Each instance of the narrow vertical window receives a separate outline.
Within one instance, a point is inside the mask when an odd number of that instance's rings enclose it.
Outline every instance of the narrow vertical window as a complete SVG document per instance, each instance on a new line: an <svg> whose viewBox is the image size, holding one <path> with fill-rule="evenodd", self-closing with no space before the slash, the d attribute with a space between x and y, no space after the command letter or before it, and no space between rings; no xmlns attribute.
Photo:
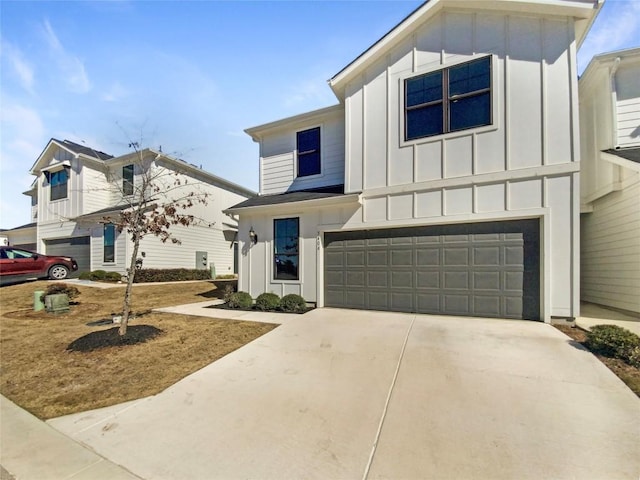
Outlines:
<svg viewBox="0 0 640 480"><path fill-rule="evenodd" d="M298 177L321 174L321 159L320 136L320 127L298 132L297 133L297 145Z"/></svg>
<svg viewBox="0 0 640 480"><path fill-rule="evenodd" d="M128 196L133 195L134 191L134 165L125 165L122 169L122 174L123 182L122 187L124 196Z"/></svg>
<svg viewBox="0 0 640 480"><path fill-rule="evenodd" d="M62 168L64 169L49 173L50 193L50 198L52 201L67 198L68 191L67 187L68 181L68 172L66 168Z"/></svg>
<svg viewBox="0 0 640 480"><path fill-rule="evenodd" d="M103 261L106 263L115 263L115 225L111 224L105 224L103 228Z"/></svg>
<svg viewBox="0 0 640 480"><path fill-rule="evenodd" d="M285 280L299 280L299 218L289 218L287 219L274 219L274 279Z"/></svg>

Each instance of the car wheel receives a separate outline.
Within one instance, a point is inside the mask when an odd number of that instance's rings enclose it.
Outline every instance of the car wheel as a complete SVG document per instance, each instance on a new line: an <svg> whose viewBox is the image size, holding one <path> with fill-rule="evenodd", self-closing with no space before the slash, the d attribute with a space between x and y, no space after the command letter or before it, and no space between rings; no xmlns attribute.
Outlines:
<svg viewBox="0 0 640 480"><path fill-rule="evenodd" d="M62 280L67 278L69 272L68 268L63 265L53 265L49 270L48 275L50 279L57 280Z"/></svg>

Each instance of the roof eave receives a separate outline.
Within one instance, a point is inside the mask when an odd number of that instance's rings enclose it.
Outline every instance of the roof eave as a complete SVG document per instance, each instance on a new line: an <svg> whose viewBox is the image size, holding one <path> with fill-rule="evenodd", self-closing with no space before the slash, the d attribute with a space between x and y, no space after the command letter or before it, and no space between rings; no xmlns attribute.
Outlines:
<svg viewBox="0 0 640 480"><path fill-rule="evenodd" d="M276 209L277 210L293 206L304 208L323 207L334 205L341 205L355 203L361 203L361 193L357 193L353 194L348 194L324 198L318 199L312 199L279 203L236 208L233 207L222 211L226 214L241 214L251 212L258 212L258 213Z"/></svg>

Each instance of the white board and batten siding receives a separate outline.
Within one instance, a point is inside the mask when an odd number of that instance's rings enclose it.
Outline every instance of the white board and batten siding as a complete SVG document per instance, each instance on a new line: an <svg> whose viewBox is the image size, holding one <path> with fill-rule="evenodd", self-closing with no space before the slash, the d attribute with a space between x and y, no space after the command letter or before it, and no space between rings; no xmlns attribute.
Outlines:
<svg viewBox="0 0 640 480"><path fill-rule="evenodd" d="M289 191L344 184L344 109L337 107L319 115L309 117L302 121L287 125L285 129L278 129L265 133L260 143L260 191L262 195L283 193ZM297 166L296 133L305 130L320 126L321 152L321 174L307 177L297 177Z"/></svg>
<svg viewBox="0 0 640 480"><path fill-rule="evenodd" d="M501 220L541 216L546 239L543 244L548 308L547 315L571 317L577 315L578 235L577 193L579 189L577 104L573 100L577 93L573 20L487 13L445 12L432 18L346 88L346 192L363 192L363 209L350 219L345 228L354 228ZM488 55L492 56L493 121L491 126L410 141L403 139L403 82L408 77Z"/></svg>

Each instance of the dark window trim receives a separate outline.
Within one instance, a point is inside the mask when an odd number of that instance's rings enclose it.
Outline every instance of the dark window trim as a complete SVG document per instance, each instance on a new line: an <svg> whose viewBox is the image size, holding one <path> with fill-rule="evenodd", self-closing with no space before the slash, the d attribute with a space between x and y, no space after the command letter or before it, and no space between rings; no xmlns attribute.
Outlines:
<svg viewBox="0 0 640 480"><path fill-rule="evenodd" d="M124 196L129 196L133 195L134 191L134 177L135 179L134 170L134 165L132 164L122 166L122 182L123 180L122 187ZM130 172L130 174L128 175L125 174Z"/></svg>
<svg viewBox="0 0 640 480"><path fill-rule="evenodd" d="M114 224L104 224L103 229L103 263L115 263L115 252L116 230ZM106 233L108 228L113 228L113 243L109 245L107 242L107 237Z"/></svg>
<svg viewBox="0 0 640 480"><path fill-rule="evenodd" d="M322 142L322 134L321 127L317 126L309 129L301 130L296 132L296 141L297 163L297 177L305 177L319 175L322 173L322 150L321 146ZM312 131L318 131L318 143L317 148L309 150L301 151L299 149L299 139L300 135ZM319 158L318 165L318 172L310 173L301 174L300 169L301 161L315 154L317 154Z"/></svg>
<svg viewBox="0 0 640 480"><path fill-rule="evenodd" d="M273 279L283 281L299 281L300 277L300 221L299 217L288 217L286 218L274 218L273 223ZM290 221L295 219L297 232L296 245L296 249L295 253L279 254L277 251L277 230L276 226L278 221ZM297 265L295 278L282 278L278 276L278 271L277 264L279 256L293 257L297 257Z"/></svg>
<svg viewBox="0 0 640 480"><path fill-rule="evenodd" d="M488 55L464 62L458 63L436 70L431 71L405 78L403 82L404 90L403 96L404 122L404 140L408 142L424 138L493 125L493 55ZM465 65L486 60L489 59L489 87L456 95L449 96L449 70ZM463 99L474 97L478 97L489 92L489 122L485 124L462 128L454 129L450 127L451 123L450 112L450 104ZM433 74L438 72L442 72L442 98L412 106L407 107L407 95L408 93L407 82L416 79ZM408 137L408 112L434 106L442 104L442 131L440 132L423 135Z"/></svg>
<svg viewBox="0 0 640 480"><path fill-rule="evenodd" d="M45 173L49 184L50 190L50 201L62 200L68 198L68 185L70 174L70 168L65 166L65 167L59 170L51 171ZM65 179L63 183L58 183L55 185L52 184L53 178L63 172L65 175Z"/></svg>

